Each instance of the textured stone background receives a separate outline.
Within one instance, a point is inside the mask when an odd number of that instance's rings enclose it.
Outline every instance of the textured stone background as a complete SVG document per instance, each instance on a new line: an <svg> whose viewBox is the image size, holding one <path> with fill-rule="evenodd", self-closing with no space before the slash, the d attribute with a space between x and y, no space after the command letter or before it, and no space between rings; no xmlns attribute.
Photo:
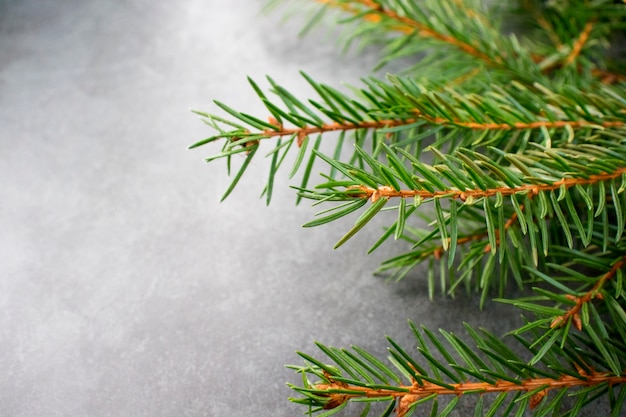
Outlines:
<svg viewBox="0 0 626 417"><path fill-rule="evenodd" d="M298 415L305 410L288 402L287 382L299 381L283 364L300 362L294 350L314 351L314 339L337 346L359 345L385 356L387 333L408 347L413 346L406 319L463 334L461 320L502 332L518 320L518 312L492 304L479 313L476 298L427 300L424 272L417 271L402 284L389 284L370 274L380 261L406 247L388 244L368 258L364 252L379 236L383 222L378 219L345 247L335 251L330 248L354 220L309 230L299 228L317 211L306 203L296 208L286 175L278 178L273 204L268 208L258 196L265 182L266 162L253 166L230 198L220 205L219 198L229 183L222 163L203 164L208 150L187 151L186 146L212 133L188 109L216 111L212 98L261 116L266 114L247 84L246 74L261 81L267 73L302 97L311 93L297 72L302 69L324 83L356 82L376 62L376 51L341 55L331 29L321 29L300 40L296 35L303 20L280 23L280 13L260 15L261 0L110 1L80 0L0 0L0 381L0 415L16 417L95 416L220 416L243 415L276 416ZM453 415L468 415L470 403Z"/></svg>

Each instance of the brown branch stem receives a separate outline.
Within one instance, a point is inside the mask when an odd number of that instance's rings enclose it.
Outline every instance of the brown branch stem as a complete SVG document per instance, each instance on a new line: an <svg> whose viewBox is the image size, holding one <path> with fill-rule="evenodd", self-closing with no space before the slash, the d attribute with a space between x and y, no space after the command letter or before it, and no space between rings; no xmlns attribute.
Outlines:
<svg viewBox="0 0 626 417"><path fill-rule="evenodd" d="M574 61L579 54L588 39L594 24L594 20L590 20L592 21L587 22L580 35L578 39L573 43L572 49L570 53L564 61L564 65L568 65L574 62Z"/></svg>
<svg viewBox="0 0 626 417"><path fill-rule="evenodd" d="M369 121L364 121L357 123L348 122L340 123L336 122L334 123L324 124L320 126L306 126L298 128L285 128L278 126L280 130L267 129L263 131L263 137L272 137L295 136L302 138L312 134L339 131L346 131L362 129L379 129L400 126L414 123L419 119L413 118L407 119Z"/></svg>

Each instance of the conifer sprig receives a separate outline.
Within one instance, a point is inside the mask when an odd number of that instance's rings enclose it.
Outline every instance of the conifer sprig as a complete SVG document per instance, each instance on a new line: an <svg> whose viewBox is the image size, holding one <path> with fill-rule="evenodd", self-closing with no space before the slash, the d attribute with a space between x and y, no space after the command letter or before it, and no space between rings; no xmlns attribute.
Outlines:
<svg viewBox="0 0 626 417"><path fill-rule="evenodd" d="M425 17L429 16L442 16L443 14L435 13L444 11L455 13L455 22L460 18L469 18L471 23L481 23L476 25L484 30L493 30L489 20L483 16L475 9L466 9L461 2L457 2L457 7L453 9L448 7L443 3L436 4L432 2L418 6L410 3L395 2L398 12L390 6L384 6L382 2L378 2L371 0L359 0L350 2L334 0L318 0L319 2L342 8L356 15L361 15L367 21L378 23L375 28L386 27L393 31L398 31L408 35L416 35L422 38L431 38L458 49L464 53L479 59L488 64L494 65L502 63L502 58L490 56L478 47L465 40L466 34L456 31L446 23L429 21Z"/></svg>
<svg viewBox="0 0 626 417"><path fill-rule="evenodd" d="M559 14L550 13L550 5L540 5L535 2L527 2L526 6L536 21L554 42L557 50L546 48L546 55L535 53L525 56L527 49L520 48L520 42L515 35L508 37L499 36L501 23L499 16L488 10L480 1L452 1L454 7L450 7L446 2L426 1L418 5L405 1L343 0L316 0L325 5L338 8L353 15L358 19L368 22L358 34L367 39L369 31L373 42L386 32L397 32L402 35L386 47L381 65L409 54L416 55L427 50L424 45L431 46L431 40L448 51L456 49L464 55L474 58L491 68L505 69L518 76L524 73L519 71L522 65L528 74L532 67L531 61L538 65L533 74L551 72L556 68L576 64L577 59L590 40L601 41L609 28L621 25L619 17L624 15L623 9L608 2L599 2L593 7L586 6L583 11L579 4L568 4L566 15L561 9ZM590 68L592 75L607 83L623 80L623 76L598 67L590 60L585 60L576 70ZM563 32L579 35L575 40L564 39ZM425 42L411 42L412 38L417 38ZM454 60L448 56L447 62ZM593 42L597 48L599 42ZM481 41L489 38L489 42Z"/></svg>
<svg viewBox="0 0 626 417"><path fill-rule="evenodd" d="M271 114L267 121L237 111L220 102L215 103L236 120L228 120L216 115L196 112L220 133L193 144L192 148L227 138L221 153L208 157L207 161L226 157L229 164L233 155L251 151L261 140L287 137L269 155L279 151L281 163L295 141L300 149L298 161L292 170L291 177L298 171L306 148L302 146L310 135L338 132L351 132L358 136L357 143L365 141L368 132L372 132L374 150L389 137L395 145L415 145L416 157L424 139L434 134L445 133L444 138L461 147L482 145L501 146L505 142L510 151L524 148L530 142L536 141L548 147L571 141L576 130L588 136L598 129L616 128L619 132L626 122L625 98L616 90L603 86L602 95L586 94L571 88L564 88L558 93L537 84L529 87L516 83L485 92L483 96L467 94L448 88L443 92L435 91L410 79L393 77L386 83L370 80L364 80L368 87L358 90L363 102L351 98L331 87L316 82L304 74L319 96L318 100L310 99L307 105L270 79L273 90L285 107L271 101L253 80L249 81ZM271 179L282 164L272 164ZM363 163L361 155L355 153L350 159ZM344 141L339 140L335 154L339 154ZM295 127L286 127L283 123L292 123ZM302 176L308 180L310 171ZM303 181L299 186L306 187L307 182Z"/></svg>
<svg viewBox="0 0 626 417"><path fill-rule="evenodd" d="M505 410L504 415L523 416L528 408L540 416L559 409L566 395L575 398L575 403L565 415L574 416L599 393L610 392L616 410L621 409L626 399L626 372L613 373L610 366L600 357L585 357L578 352L576 343L588 343L592 337L580 337L575 341L568 341L562 346L549 342L530 347L529 341L517 336L519 343L542 353L541 358L530 364L515 353L511 346L485 330L477 330L465 325L474 344L469 345L460 337L442 330L439 336L424 327L420 329L410 322L416 341L416 351L407 351L392 338L386 337L390 344L388 365L361 348L354 346L350 349L340 349L318 343L318 347L333 364L318 360L307 354L299 352L306 365L290 367L302 374L302 386L291 387L303 396L291 400L308 406L311 413L322 416L332 415L340 411L351 402L366 403L362 416L370 415L370 404L381 402L388 404L381 416L396 415L402 417L409 416L419 409L423 413L430 407L432 415L446 416L453 410L461 396L476 395L481 399L476 402L475 415L492 415L499 410ZM619 354L616 365L624 370L624 345L612 348ZM453 398L439 411L439 400L448 396ZM482 399L490 394L498 395L489 403Z"/></svg>

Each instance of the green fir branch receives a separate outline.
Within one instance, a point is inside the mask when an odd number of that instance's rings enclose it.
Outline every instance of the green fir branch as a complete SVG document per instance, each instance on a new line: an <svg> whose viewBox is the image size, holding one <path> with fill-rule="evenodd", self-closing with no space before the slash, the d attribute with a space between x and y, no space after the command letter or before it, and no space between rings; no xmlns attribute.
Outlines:
<svg viewBox="0 0 626 417"><path fill-rule="evenodd" d="M394 411L400 417L411 415L419 409L421 413L438 408L438 399L451 395L452 399L442 413L451 412L457 404L458 398L465 395L496 396L488 409L482 400L476 403L476 415L491 415L499 409L505 408L521 416L529 408L539 415L559 409L563 394L578 397L568 416L588 404L593 394L599 391L618 390L615 406L621 408L624 400L624 384L626 380L626 350L623 344L610 345L613 356L588 355L584 358L574 353L576 345L573 340L560 347L549 340L532 348L527 340L517 337L522 346L532 351L540 351L544 354L533 365L520 358L509 345L484 329L478 330L466 326L475 347L455 335L442 330L438 336L424 327L420 329L409 323L416 340L417 350L407 351L391 338L386 338L390 344L388 364L360 348L340 349L316 343L326 357L324 363L307 354L298 352L305 362L305 366L288 366L302 375L302 386L290 385L300 396L291 399L297 403L307 405L312 415L326 416L342 410L348 403L383 402L389 404L382 416ZM579 337L576 343L592 343L597 334L590 329L588 335ZM362 415L369 415L369 407Z"/></svg>

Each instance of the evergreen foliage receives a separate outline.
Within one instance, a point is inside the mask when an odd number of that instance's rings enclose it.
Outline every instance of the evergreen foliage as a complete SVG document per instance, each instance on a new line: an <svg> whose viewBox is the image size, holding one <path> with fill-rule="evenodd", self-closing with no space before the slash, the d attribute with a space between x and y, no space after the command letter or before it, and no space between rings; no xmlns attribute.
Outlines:
<svg viewBox="0 0 626 417"><path fill-rule="evenodd" d="M474 395L477 415L578 415L581 408L606 395L614 417L626 413L626 291L624 273L626 262L626 62L618 49L626 21L626 4L616 0L524 0L491 4L474 0L317 0L313 23L329 14L341 16L345 44L381 45L381 66L398 59L413 63L400 74L362 79L362 86L343 92L303 75L317 95L310 99L298 98L268 76L269 92L250 79L253 90L266 107L270 118L248 115L215 101L227 116L197 112L216 133L191 147L220 142L223 148L206 160L225 159L229 172L235 161L242 161L223 197L227 198L261 147L271 162L264 197L271 201L275 176L292 153L294 162L286 174L299 177L297 199L309 199L325 208L304 227L321 226L348 215L356 217L353 227L340 237L335 247L344 244L384 209L398 213L371 250L392 238L410 243L410 250L383 263L379 271L398 281L420 263L427 263L431 296L437 274L442 291L452 295L459 287L479 290L482 302L493 296L522 310L528 320L502 340L483 329L467 328L467 340L442 330L438 334L410 323L418 349L410 353L389 337L389 360L377 358L357 346L345 350L318 344L322 359L300 352L305 365L293 367L303 378L294 400L316 416L331 416L355 402L366 403L361 415L374 414L373 402L386 403L381 415L407 416L420 409L419 415L445 416L454 410L461 396ZM504 291L509 280L535 291L532 297L509 299ZM317 160L329 167L318 184L312 185L312 166ZM327 138L337 144L333 153L322 153L320 145ZM518 357L519 350L528 351L528 357Z"/></svg>

